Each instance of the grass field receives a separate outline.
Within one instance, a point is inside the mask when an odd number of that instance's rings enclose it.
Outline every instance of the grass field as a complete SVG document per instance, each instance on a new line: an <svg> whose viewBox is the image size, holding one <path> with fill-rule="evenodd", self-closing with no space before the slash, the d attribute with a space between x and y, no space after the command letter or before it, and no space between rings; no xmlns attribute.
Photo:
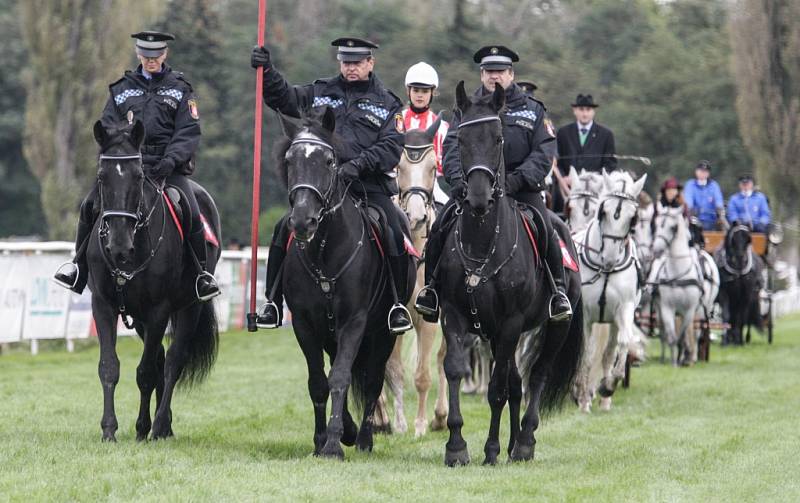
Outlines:
<svg viewBox="0 0 800 503"><path fill-rule="evenodd" d="M173 402L175 439L137 444L134 429L138 396L134 375L142 343L129 337L118 343L123 375L117 388L118 444L100 443L101 390L97 374L98 346L86 343L74 354L53 350L34 357L20 351L0 357L0 500L25 501L99 500L174 501L192 500L373 501L670 501L800 501L800 317L781 321L772 347L757 335L749 348L712 348L712 362L689 369L676 369L651 362L634 372L631 389L618 392L612 412L581 416L570 403L564 412L546 421L539 429L536 459L532 463L481 467L483 445L488 425L488 407L477 397L464 398L465 432L474 464L452 470L442 466L446 433L438 432L416 441L411 434L377 438L372 455L347 450L345 463L312 458L312 408L307 394L305 363L290 331L224 334L217 364L208 382L193 391L180 393ZM505 416L502 438L508 433ZM413 413L415 401L406 410Z"/></svg>

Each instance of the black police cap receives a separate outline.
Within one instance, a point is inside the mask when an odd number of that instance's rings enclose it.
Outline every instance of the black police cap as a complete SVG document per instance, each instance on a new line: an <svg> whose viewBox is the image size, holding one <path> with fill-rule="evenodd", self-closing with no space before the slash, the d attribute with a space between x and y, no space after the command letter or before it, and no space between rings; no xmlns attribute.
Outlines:
<svg viewBox="0 0 800 503"><path fill-rule="evenodd" d="M500 45L491 45L485 46L480 49L474 54L473 59L475 63L479 63L481 69L492 70L501 70L511 68L514 62L519 62L519 55L507 47Z"/></svg>
<svg viewBox="0 0 800 503"><path fill-rule="evenodd" d="M337 58L339 61L350 62L360 61L372 56L372 50L380 47L378 45L368 40L354 37L341 37L331 42L331 46L338 47Z"/></svg>
<svg viewBox="0 0 800 503"><path fill-rule="evenodd" d="M130 35L136 40L136 46L137 54L147 57L158 57L163 54L167 47L167 42L176 39L172 34L153 31L144 31Z"/></svg>

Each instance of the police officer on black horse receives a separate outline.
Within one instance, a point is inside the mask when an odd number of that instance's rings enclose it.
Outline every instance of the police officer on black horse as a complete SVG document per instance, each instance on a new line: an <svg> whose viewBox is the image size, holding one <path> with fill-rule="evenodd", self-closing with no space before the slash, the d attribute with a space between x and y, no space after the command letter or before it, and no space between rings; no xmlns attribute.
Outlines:
<svg viewBox="0 0 800 503"><path fill-rule="evenodd" d="M188 178L194 171L194 156L199 144L201 134L198 109L191 85L182 73L174 72L165 63L167 55L167 42L175 39L172 34L149 31L144 31L130 36L136 40L136 53L140 63L135 71L126 71L123 77L109 86L110 95L101 118L103 125L108 127L125 120L132 124L137 119L145 125L145 138L142 147L142 161L145 175L153 179L166 179L166 184L180 189L191 212L191 225L188 242L197 266L196 292L199 300L206 301L221 293L213 276L205 270L206 258L205 234L199 208ZM81 204L76 243L76 254L72 262L64 263L54 274L54 282L80 294L86 286L88 275L85 250L99 207L96 185Z"/></svg>
<svg viewBox="0 0 800 503"><path fill-rule="evenodd" d="M382 240L396 288L402 288L407 282L409 258L404 245L405 218L391 200L398 192L394 168L398 164L404 144L402 129L401 100L384 85L373 72L374 62L373 51L379 47L371 41L350 37L336 39L331 44L336 47L340 73L334 77L317 80L311 84L291 86L274 67L268 50L263 47L254 47L251 57L251 66L264 68L264 100L268 106L288 116L296 117L315 108L327 106L335 112L335 132L344 146L337 156L342 176L352 182L349 189L359 198L368 200L370 205L379 207L386 216L388 228ZM274 298L268 298L257 318L257 325L262 328L280 327L283 308L283 298L280 284L274 285L285 256L289 234L285 216L276 224L268 260L266 284L267 296L275 288ZM397 334L411 328L410 316L402 305L396 304L389 316L389 328ZM403 292L398 292L398 298L404 298Z"/></svg>
<svg viewBox="0 0 800 503"><path fill-rule="evenodd" d="M549 242L546 248L545 261L553 279L551 286L554 290L550 299L550 311L553 321L568 320L572 314L570 302L565 292L565 281L559 237L554 232L542 195L545 188L544 181L556 154L556 139L552 124L548 118L543 103L522 90L514 81L513 63L520 59L515 52L503 46L485 46L474 54L474 61L480 65L482 86L476 91L476 95L485 95L494 91L496 84L500 84L506 91L506 108L500 114L503 125L503 154L506 172L506 193L519 202L534 207L543 217L544 231ZM426 287L421 290L417 297L415 307L428 321L435 321L438 316L438 296L435 290L435 271L449 227L455 219L454 205L463 200L468 189L460 162L459 147L457 134L460 118L457 114L444 142L444 174L451 187L451 200L434 223L425 251L426 269Z"/></svg>

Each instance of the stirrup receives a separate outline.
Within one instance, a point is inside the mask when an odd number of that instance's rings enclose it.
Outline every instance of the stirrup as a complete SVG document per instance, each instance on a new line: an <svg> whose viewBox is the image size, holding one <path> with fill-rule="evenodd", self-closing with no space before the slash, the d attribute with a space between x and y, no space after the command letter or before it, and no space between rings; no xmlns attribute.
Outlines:
<svg viewBox="0 0 800 503"><path fill-rule="evenodd" d="M209 277L216 286L216 280L214 276L210 273L206 271L202 271L197 277L195 283L195 288L196 296L200 301L204 302L209 300L221 294L221 292L218 286L215 292L204 296L201 296L199 292L199 283L202 277Z"/></svg>
<svg viewBox="0 0 800 503"><path fill-rule="evenodd" d="M414 307L416 311L423 315L433 316L438 314L439 301L437 293L435 289L428 285L426 285L419 291L415 299L415 303ZM431 309L430 307L420 304L419 300L421 297L429 295L432 292L435 304L435 308Z"/></svg>
<svg viewBox="0 0 800 503"><path fill-rule="evenodd" d="M409 330L413 327L411 323L411 315L407 308L403 305L399 303L393 305L389 312L387 316L387 324L390 330L393 334L398 335L403 333ZM392 317L392 314L396 312L398 309L405 313L408 323L400 327L392 327L391 321Z"/></svg>
<svg viewBox="0 0 800 503"><path fill-rule="evenodd" d="M281 314L278 307L276 303L269 299L267 299L264 305L263 304L256 317L256 324L258 328L267 329L273 329L277 328L281 326ZM270 306L274 310L276 317L276 323L267 323L259 322L259 319L263 318L263 315Z"/></svg>
<svg viewBox="0 0 800 503"><path fill-rule="evenodd" d="M53 276L52 279L54 283L67 289L72 290L76 287L80 276L80 272L79 265L76 263L71 261L67 261L61 264L60 264ZM57 276L63 267L67 266L67 264L75 268L75 280L70 284L63 281L59 280Z"/></svg>
<svg viewBox="0 0 800 503"><path fill-rule="evenodd" d="M549 315L549 320L556 322L567 321L571 319L573 313L569 299L566 294L560 291L558 291L551 296L548 307ZM566 300L567 307L569 308L565 311L554 316L552 309L554 300L560 297Z"/></svg>

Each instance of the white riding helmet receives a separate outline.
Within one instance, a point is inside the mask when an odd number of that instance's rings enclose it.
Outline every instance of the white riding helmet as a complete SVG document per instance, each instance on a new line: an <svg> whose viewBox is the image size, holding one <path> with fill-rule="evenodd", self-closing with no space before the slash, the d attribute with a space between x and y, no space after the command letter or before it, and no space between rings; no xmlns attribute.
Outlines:
<svg viewBox="0 0 800 503"><path fill-rule="evenodd" d="M439 80L436 70L430 65L424 62L419 62L410 67L406 73L405 82L406 87L412 86L422 88L438 88Z"/></svg>

